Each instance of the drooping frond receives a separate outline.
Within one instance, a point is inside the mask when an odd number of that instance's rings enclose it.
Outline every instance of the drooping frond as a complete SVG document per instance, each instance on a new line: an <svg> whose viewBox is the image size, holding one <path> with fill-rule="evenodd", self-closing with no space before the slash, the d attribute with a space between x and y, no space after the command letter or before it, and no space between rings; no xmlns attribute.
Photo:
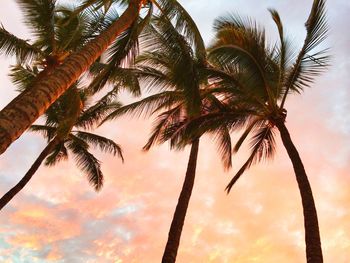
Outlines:
<svg viewBox="0 0 350 263"><path fill-rule="evenodd" d="M248 125L238 140L233 148L233 152L236 153L238 152L243 143L251 132L258 126L261 126L264 121L264 119L257 118L253 118L253 119Z"/></svg>
<svg viewBox="0 0 350 263"><path fill-rule="evenodd" d="M231 189L236 182L250 166L263 160L267 159L272 158L275 152L275 144L273 127L271 127L268 125L263 125L258 129L252 138L250 143L251 151L250 157L248 159L232 179L226 188L227 192L229 193Z"/></svg>
<svg viewBox="0 0 350 263"><path fill-rule="evenodd" d="M29 131L36 132L40 133L42 135L46 138L48 142L52 140L56 135L57 131L57 128L43 125L32 125L29 129Z"/></svg>
<svg viewBox="0 0 350 263"><path fill-rule="evenodd" d="M21 39L17 37L9 32L1 25L0 26L0 54L3 54L7 56L16 56L18 64L19 63L25 63L29 62L33 59L36 59L44 55L43 54L38 48L37 48L31 44L26 40Z"/></svg>
<svg viewBox="0 0 350 263"><path fill-rule="evenodd" d="M101 170L101 165L99 160L92 154L88 151L88 147L87 143L83 140L71 134L70 137L71 140L68 143L68 148L73 152L74 156L76 162L78 167L86 173L88 179L90 184L94 187L97 192L102 188L103 184L103 174Z"/></svg>
<svg viewBox="0 0 350 263"><path fill-rule="evenodd" d="M180 105L175 107L171 109L161 113L154 122L151 134L147 142L143 148L144 151L148 151L151 147L157 143L160 144L170 139L170 138L165 135L166 131L169 127L170 126L175 123L175 124L180 122L180 115L181 109Z"/></svg>
<svg viewBox="0 0 350 263"><path fill-rule="evenodd" d="M305 24L306 30L306 35L303 46L295 62L291 68L287 73L284 86L285 86L284 96L281 103L281 108L283 108L287 96L290 91L301 92L305 87L309 87L314 80L314 78L322 72L328 67L330 58L328 54L328 49L322 49L318 51L313 51L327 38L328 28L325 10L325 0L314 0L311 12L308 19Z"/></svg>
<svg viewBox="0 0 350 263"><path fill-rule="evenodd" d="M231 169L232 165L232 145L231 138L229 130L225 127L222 127L216 131L216 136L215 136L217 143L218 150L221 156L221 159L223 163L225 170Z"/></svg>
<svg viewBox="0 0 350 263"><path fill-rule="evenodd" d="M99 148L102 152L112 153L114 155L118 155L122 160L124 163L124 160L121 147L112 140L92 133L80 131L75 131L77 132L74 132L77 137L83 140L89 144Z"/></svg>
<svg viewBox="0 0 350 263"><path fill-rule="evenodd" d="M55 147L51 154L46 158L45 165L50 166L55 166L58 162L63 161L68 159L68 153L67 149L64 144L64 142L62 142L55 146Z"/></svg>
<svg viewBox="0 0 350 263"><path fill-rule="evenodd" d="M54 18L55 12L55 8L56 0L16 0L25 16L25 23L31 28L32 32L36 37L36 46L46 49L50 52L55 51L55 22Z"/></svg>

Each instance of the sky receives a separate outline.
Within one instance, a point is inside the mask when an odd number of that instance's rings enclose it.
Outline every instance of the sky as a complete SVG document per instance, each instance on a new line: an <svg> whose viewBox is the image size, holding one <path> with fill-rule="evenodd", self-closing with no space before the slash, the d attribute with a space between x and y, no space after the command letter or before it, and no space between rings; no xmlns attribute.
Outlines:
<svg viewBox="0 0 350 263"><path fill-rule="evenodd" d="M72 161L63 162L55 167L41 167L27 186L11 203L0 212L0 262L11 262L140 263L160 262L171 220L184 177L189 153L189 149L179 152L170 151L168 145L159 146L146 153L141 151L151 130L151 120L135 119L125 116L98 129L99 134L112 138L123 147L125 160L123 165L119 159L95 152L102 161L105 183L102 190L96 193ZM246 150L235 156L233 169L227 173L223 169L212 137L206 136L201 140L196 180L182 235L177 262L182 263L214 262L223 263L283 262L288 263L305 262L305 251L303 222L301 202L291 163L277 135L278 151L274 160L254 166L238 181L228 196L224 191L226 185L248 156ZM303 160L312 187L318 213L324 258L325 262L347 263L350 259L350 116L350 81L348 77L350 70L349 36L348 32L350 4L349 0L329 0L327 6L330 29L327 45L331 47L332 65L329 70L317 79L312 88L299 95L291 96L286 104L288 111L287 126ZM272 7L279 11L287 33L296 44L296 48L300 47L305 34L304 24L312 4L312 0L216 0L189 0L181 1L196 22L207 44L213 36L211 28L215 17L231 12L236 12L253 17L266 27L271 40L276 39L276 30L266 8ZM12 145L0 158L0 194L4 193L20 180L45 146L45 141L38 135L26 133ZM23 23L23 18L15 1L3 1L0 11L0 20L4 27L18 36L29 40L30 35ZM7 77L9 64L14 62L10 59L0 56L0 108L4 107L17 93Z"/></svg>

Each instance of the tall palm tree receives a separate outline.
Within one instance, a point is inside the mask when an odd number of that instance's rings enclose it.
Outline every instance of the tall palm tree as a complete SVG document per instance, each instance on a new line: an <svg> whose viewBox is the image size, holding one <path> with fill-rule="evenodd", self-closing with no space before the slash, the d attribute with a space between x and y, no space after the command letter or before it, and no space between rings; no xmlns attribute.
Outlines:
<svg viewBox="0 0 350 263"><path fill-rule="evenodd" d="M54 72L48 76L33 84L33 88L22 93L15 98L0 112L0 154L2 154L14 140L15 140L61 95L94 63L121 33L128 29L137 19L139 15L140 9L144 6L148 9L150 1L154 4L171 19L174 16L181 16L181 12L178 11L176 0L97 0L84 0L81 7L86 7L95 4L96 9L103 6L107 9L113 4L127 4L127 7L123 14L110 25L87 43L79 50L71 53L63 60L59 64ZM25 16L27 24L32 28L39 28L42 34L47 34L49 38L53 36L52 28L55 0L17 0L21 7L26 9ZM36 54L36 49L14 36L1 33L0 50L10 54L15 54L18 56L30 57ZM40 12L42 4L50 7L51 12L47 13ZM22 43L19 47L15 43Z"/></svg>
<svg viewBox="0 0 350 263"><path fill-rule="evenodd" d="M310 86L315 77L327 68L329 61L326 49L318 48L326 37L328 29L325 14L325 0L314 0L311 12L305 25L307 33L301 51L297 55L284 35L283 25L276 10L269 10L277 26L280 38L279 45L267 46L264 31L255 21L249 18L245 19L237 15L231 15L217 19L215 23L216 37L210 51L209 57L211 62L222 70L221 85L225 94L225 100L220 100L223 106L220 111L202 116L187 126L187 133L198 134L198 130L202 133L209 129L211 130L235 123L240 119L241 125L245 124L245 130L233 149L234 153L238 151L244 141L251 135L251 153L248 159L226 187L228 193L235 183L250 166L274 155L275 149L275 130L279 131L283 143L292 162L301 196L304 216L306 251L307 262L318 263L323 261L320 236L316 209L310 185L302 161L285 125L287 112L284 107L287 96L295 92L299 93L305 88Z"/></svg>
<svg viewBox="0 0 350 263"><path fill-rule="evenodd" d="M100 190L103 184L103 174L101 170L101 163L90 151L91 147L97 147L102 151L117 155L123 160L121 147L112 140L96 134L86 131L81 128L88 127L97 122L108 113L109 105L99 105L86 108L86 98L83 92L79 92L77 88L73 86L59 99L53 104L50 107L45 114L46 120L44 125L32 125L29 130L40 133L47 139L48 143L22 179L12 188L0 198L0 210L11 201L14 196L20 192L31 179L46 158L45 165L51 166L56 165L59 161L68 159L69 151L74 156L77 166L86 174L89 181L97 191Z"/></svg>
<svg viewBox="0 0 350 263"><path fill-rule="evenodd" d="M189 38L183 35L183 21L178 18L171 21L163 16L153 18L152 25L148 26L141 37L141 45L146 51L137 58L137 67L134 72L141 82L145 84L147 89L154 94L141 100L122 107L111 113L105 120L111 120L123 114L143 115L141 114L158 114L154 123L154 127L148 141L143 148L147 152L153 145L169 141L171 148L182 148L187 145L191 145L191 149L184 182L173 217L162 261L167 263L175 262L180 241L181 234L194 183L195 177L200 137L189 140L183 140L180 127L189 120L216 108L216 98L213 94L214 90L207 90L208 80L208 75L206 64L206 52L203 41L196 26L192 20L191 25L196 38ZM215 132L226 169L231 166L231 140L227 128Z"/></svg>
<svg viewBox="0 0 350 263"><path fill-rule="evenodd" d="M82 131L71 132L72 127L84 124L88 128L107 113L111 104L97 105L86 110L86 100L90 95L77 89L77 82L58 100L46 111L46 126L35 125L31 127L32 130L46 132L44 135L48 138L48 144L21 181L0 199L0 209L6 205L30 180L42 162L47 157L47 164L53 164L62 158L67 157L67 148L73 151L79 165L87 174L97 190L102 187L102 175L99 162L88 150L89 146L98 145L103 150L111 152L115 155L118 151L121 156L121 148L112 141L100 136ZM14 39L18 46L25 45L36 50L35 60L22 55L18 59L18 64L12 67L11 78L18 87L18 91L25 91L32 88L32 84L50 75L65 56L81 47L84 43L94 36L95 32L107 26L113 20L113 16L92 10L88 10L76 16L71 20L70 15L75 11L65 6L48 6L42 3L40 11L43 15L56 9L60 11L50 15L55 18L54 23L46 28L52 35L42 33L39 27L35 32L36 38L32 45L22 40ZM2 29L1 33L11 36L6 30Z"/></svg>

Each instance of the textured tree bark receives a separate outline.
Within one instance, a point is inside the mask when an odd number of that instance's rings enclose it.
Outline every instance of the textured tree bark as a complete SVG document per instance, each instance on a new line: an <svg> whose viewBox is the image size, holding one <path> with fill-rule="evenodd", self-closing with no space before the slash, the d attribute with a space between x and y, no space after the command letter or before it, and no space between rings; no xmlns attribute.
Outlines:
<svg viewBox="0 0 350 263"><path fill-rule="evenodd" d="M44 149L22 179L12 188L5 194L1 197L0 202L0 210L10 202L13 198L16 195L22 190L32 177L38 169L46 157L51 153L54 148L59 142L58 138L54 138Z"/></svg>
<svg viewBox="0 0 350 263"><path fill-rule="evenodd" d="M4 152L12 142L18 138L38 117L46 111L46 109L68 89L108 47L119 34L124 31L137 19L143 0L130 0L129 6L116 22L115 21L112 25L93 40L87 44L79 51L73 53L59 66L55 70L50 76L43 80L37 82L29 89L20 94L5 107L0 113L0 155Z"/></svg>
<svg viewBox="0 0 350 263"><path fill-rule="evenodd" d="M306 250L306 257L308 263L322 263L323 259L320 236L317 214L316 208L310 184L307 177L302 161L299 155L297 150L292 141L288 130L285 125L283 120L276 121L276 125L280 132L281 137L284 145L292 162L301 196L303 209L304 219L305 234Z"/></svg>
<svg viewBox="0 0 350 263"><path fill-rule="evenodd" d="M166 246L163 254L162 263L171 263L175 262L180 241L182 230L184 223L187 210L192 192L193 187L194 183L196 170L197 160L199 145L199 139L195 139L192 143L188 164L185 179L178 201L172 221L170 229Z"/></svg>

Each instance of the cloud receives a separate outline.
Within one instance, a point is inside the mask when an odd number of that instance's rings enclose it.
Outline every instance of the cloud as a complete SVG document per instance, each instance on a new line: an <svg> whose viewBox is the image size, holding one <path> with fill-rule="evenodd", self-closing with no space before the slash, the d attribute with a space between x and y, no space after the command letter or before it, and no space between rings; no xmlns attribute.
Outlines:
<svg viewBox="0 0 350 263"><path fill-rule="evenodd" d="M156 147L147 153L141 152L151 127L151 122L123 117L114 123L103 125L98 131L123 145L126 161L123 165L118 158L96 153L103 162L105 185L101 192L95 193L84 176L75 166L73 161L65 162L51 168L41 167L27 187L0 214L0 262L55 262L148 263L160 261L166 240L172 216L182 184L186 168L189 148L182 152L170 152L167 145ZM225 186L244 161L247 153L243 152L235 157L233 171L224 174L215 146L209 136L201 139L197 176L182 236L177 262L213 262L217 263L234 262L300 262L305 261L303 219L300 198L291 163L279 139L277 156L273 161L252 167L239 181L228 196L224 191ZM301 95L291 97L287 104L288 110L287 126L304 162L312 185L318 211L325 261L348 262L350 247L350 190L348 192L350 163L349 105L348 78L349 67L348 36L344 27L350 23L346 12L347 2L340 0L328 1L329 17L331 25L330 40L332 45L333 65L329 72L318 79L312 88ZM296 41L304 35L303 24L312 1L294 1L291 8L291 1L262 1L257 9L255 0L235 1L215 1L207 2L191 0L183 3L198 23L207 42L211 36L211 26L213 18L230 10L236 10L255 17L261 22L269 26L268 33L276 34L266 8L275 7L280 11L288 32ZM20 179L45 145L39 136L27 134L14 144L0 159L1 188L2 194ZM0 12L0 20L22 35L27 33L18 23L20 15L16 11L14 17L7 15L16 7L7 2ZM0 78L5 91L0 100L0 105L5 105L14 94L9 80L2 74ZM7 72L6 61L0 64L1 72Z"/></svg>

